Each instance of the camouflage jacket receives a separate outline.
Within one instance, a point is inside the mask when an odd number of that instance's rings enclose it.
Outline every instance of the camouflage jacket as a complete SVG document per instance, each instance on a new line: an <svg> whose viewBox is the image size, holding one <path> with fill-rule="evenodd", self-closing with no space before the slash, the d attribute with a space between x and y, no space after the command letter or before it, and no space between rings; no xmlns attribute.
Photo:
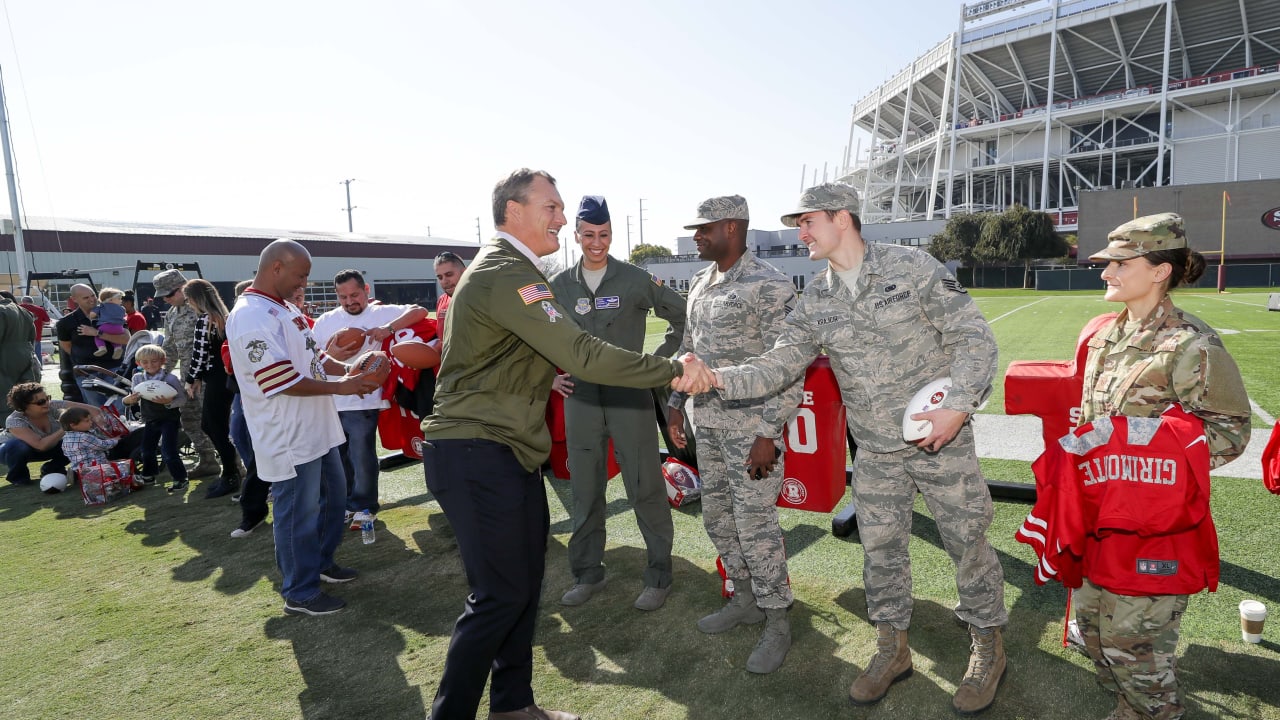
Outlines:
<svg viewBox="0 0 1280 720"><path fill-rule="evenodd" d="M975 303L946 268L924 252L899 246L868 243L857 284L849 289L830 266L809 284L795 311L789 316L773 349L745 365L721 371L725 398L759 397L800 377L818 353L826 351L840 387L852 436L859 446L874 452L894 452L908 447L900 429L907 402L925 383L950 375L954 386L943 407L973 413L989 392L997 364L997 346L991 330Z"/></svg>
<svg viewBox="0 0 1280 720"><path fill-rule="evenodd" d="M1249 440L1251 431L1251 409L1240 371L1216 332L1201 320L1176 308L1167 295L1131 336L1126 336L1125 325L1129 318L1127 309L1088 340L1080 425L1109 414L1151 418L1160 414L1174 401L1204 421L1213 468L1239 457Z"/></svg>
<svg viewBox="0 0 1280 720"><path fill-rule="evenodd" d="M165 370L172 373L179 364L185 370L190 363L195 336L195 327L198 315L188 303L172 307L165 313L164 337L163 348L166 354Z"/></svg>
<svg viewBox="0 0 1280 720"><path fill-rule="evenodd" d="M691 282L687 300L688 316L680 352L693 352L712 368L730 367L762 354L773 346L783 328L785 319L796 305L796 294L792 283L774 268L747 251L716 283L709 282L713 265L696 273ZM723 398L711 393L693 396L691 419L694 425L708 428L749 430L761 437L780 438L785 424L794 414L801 399L802 384L799 373L773 385L769 391L754 394L748 400ZM684 399L678 392L672 399L676 405Z"/></svg>

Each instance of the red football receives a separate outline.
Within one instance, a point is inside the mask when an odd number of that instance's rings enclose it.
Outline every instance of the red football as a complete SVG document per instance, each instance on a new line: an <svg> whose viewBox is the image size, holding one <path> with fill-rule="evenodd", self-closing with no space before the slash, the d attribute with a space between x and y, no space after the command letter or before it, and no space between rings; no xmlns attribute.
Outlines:
<svg viewBox="0 0 1280 720"><path fill-rule="evenodd" d="M363 344L365 336L365 330L358 328L353 328L347 327L338 331L330 340L329 347L345 347L355 342L357 349Z"/></svg>
<svg viewBox="0 0 1280 720"><path fill-rule="evenodd" d="M391 355L397 360L407 367L422 370L436 367L440 361L440 352L436 347L420 340L410 340L393 344L390 348Z"/></svg>
<svg viewBox="0 0 1280 720"><path fill-rule="evenodd" d="M389 376L391 368L390 359L387 354L376 350L371 350L362 354L353 361L351 368L351 374L362 374L368 372L374 372L373 379L381 384Z"/></svg>

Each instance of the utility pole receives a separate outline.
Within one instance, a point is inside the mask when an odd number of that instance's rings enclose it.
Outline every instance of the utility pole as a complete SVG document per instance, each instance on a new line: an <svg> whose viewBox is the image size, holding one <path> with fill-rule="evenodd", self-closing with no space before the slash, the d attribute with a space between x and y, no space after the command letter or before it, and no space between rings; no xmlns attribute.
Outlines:
<svg viewBox="0 0 1280 720"><path fill-rule="evenodd" d="M478 245L482 245L483 243L481 232L480 217L476 216L477 237Z"/></svg>
<svg viewBox="0 0 1280 720"><path fill-rule="evenodd" d="M23 238L19 203L17 193L16 176L12 156L6 100L3 89L2 79L0 79L0 141L4 164L11 211L15 249L16 268L18 277L12 288L18 296L22 296L24 287L29 293L30 289L26 288L27 280L26 251Z"/></svg>
<svg viewBox="0 0 1280 720"><path fill-rule="evenodd" d="M348 233L353 232L353 228L352 211L356 208L351 204L350 183L355 181L355 179L346 179L338 183L345 185L346 197L346 201L347 201L345 209L348 219Z"/></svg>
<svg viewBox="0 0 1280 720"><path fill-rule="evenodd" d="M631 234L632 216L626 216L627 220L627 257L629 262L631 254Z"/></svg>
<svg viewBox="0 0 1280 720"><path fill-rule="evenodd" d="M639 213L638 217L639 235L639 244L644 245L644 236L643 232L644 224L644 206L643 204L645 200L642 197L639 201Z"/></svg>

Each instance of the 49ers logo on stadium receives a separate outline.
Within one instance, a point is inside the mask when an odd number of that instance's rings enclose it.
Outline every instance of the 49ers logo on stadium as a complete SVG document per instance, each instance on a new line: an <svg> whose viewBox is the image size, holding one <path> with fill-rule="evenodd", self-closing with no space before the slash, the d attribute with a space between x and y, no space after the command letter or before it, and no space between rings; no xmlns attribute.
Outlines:
<svg viewBox="0 0 1280 720"><path fill-rule="evenodd" d="M1261 216L1261 221L1263 225L1272 229L1280 230L1280 207L1269 209Z"/></svg>

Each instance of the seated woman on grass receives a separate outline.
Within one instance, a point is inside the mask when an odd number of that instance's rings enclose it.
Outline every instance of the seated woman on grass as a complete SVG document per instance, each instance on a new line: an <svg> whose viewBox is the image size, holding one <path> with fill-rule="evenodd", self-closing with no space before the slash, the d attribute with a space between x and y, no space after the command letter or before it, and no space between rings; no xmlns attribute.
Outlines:
<svg viewBox="0 0 1280 720"><path fill-rule="evenodd" d="M41 476L51 473L66 473L69 461L62 448L64 431L57 421L61 413L71 408L79 408L89 413L96 423L101 417L102 409L81 403L63 400L52 400L40 382L26 382L13 386L8 395L8 402L15 410L6 418L4 441L0 448L0 459L8 468L7 480L16 485L29 485L32 481L28 465L33 462L44 461L40 469ZM112 459L125 458L137 447L141 433L135 433L120 441L109 455Z"/></svg>

